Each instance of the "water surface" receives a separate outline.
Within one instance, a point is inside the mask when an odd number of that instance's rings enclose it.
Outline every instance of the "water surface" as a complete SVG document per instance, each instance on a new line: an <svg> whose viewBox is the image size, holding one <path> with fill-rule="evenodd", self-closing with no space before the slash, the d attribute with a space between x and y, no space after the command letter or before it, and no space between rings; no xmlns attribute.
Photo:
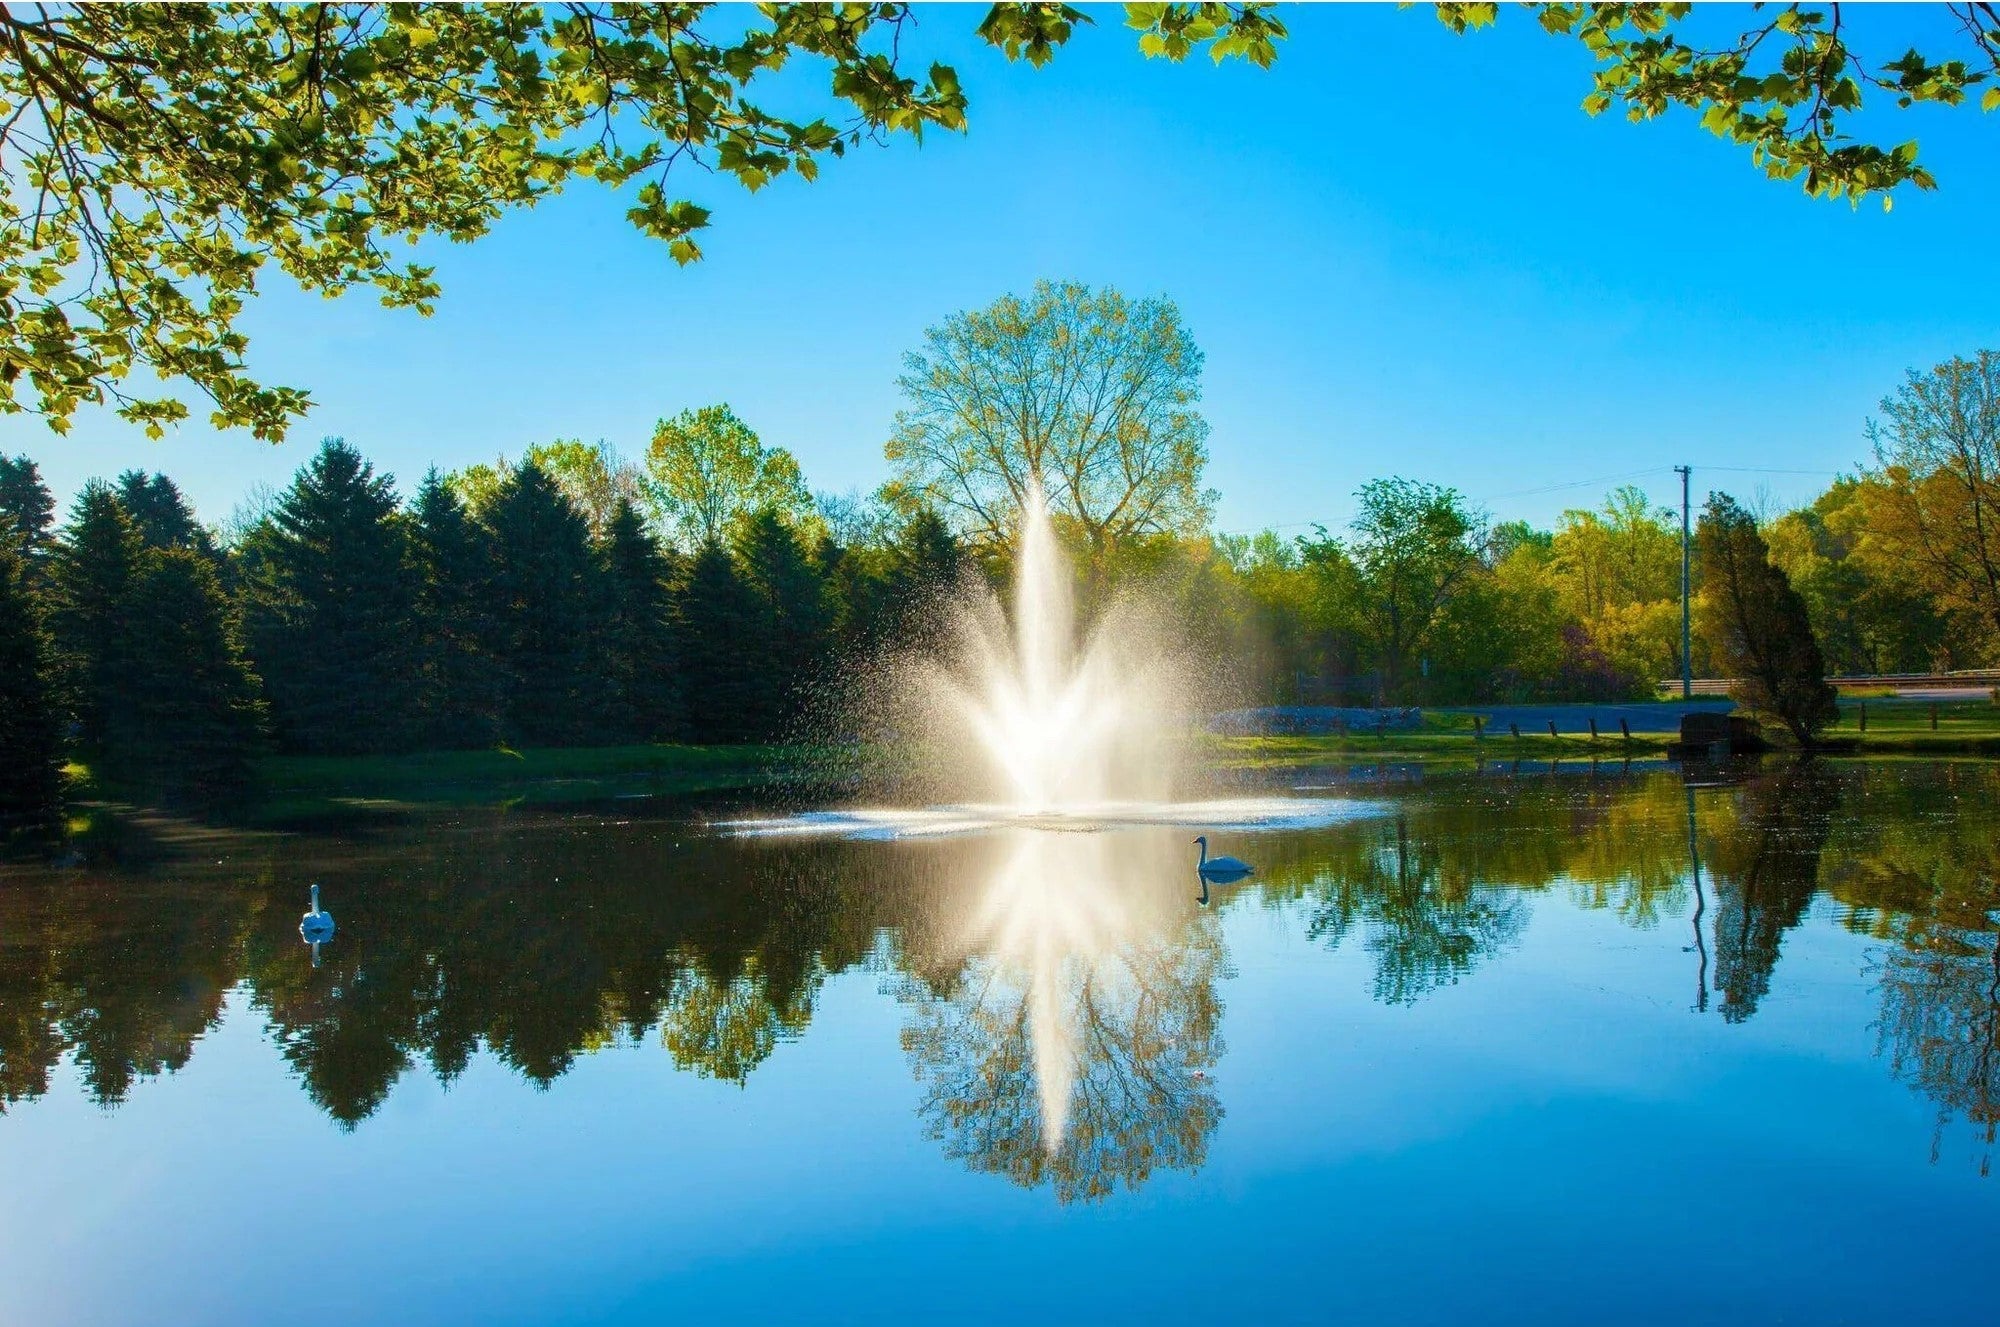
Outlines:
<svg viewBox="0 0 2000 1327"><path fill-rule="evenodd" d="M1985 764L1848 763L1814 769L1772 764L1720 779L1658 768L1292 778L1261 792L1355 803L1351 815L1274 817L1211 841L1259 870L1201 902L1186 828L1127 819L1108 829L1001 824L915 837L734 833L759 808L625 803L585 812L478 811L304 835L168 837L123 865L0 874L0 1323L654 1322L693 1311L752 1321L962 1320L1539 1322L1989 1322L2000 1183L1990 1172L2000 1086L2000 771ZM339 926L315 959L296 932L312 880Z"/></svg>

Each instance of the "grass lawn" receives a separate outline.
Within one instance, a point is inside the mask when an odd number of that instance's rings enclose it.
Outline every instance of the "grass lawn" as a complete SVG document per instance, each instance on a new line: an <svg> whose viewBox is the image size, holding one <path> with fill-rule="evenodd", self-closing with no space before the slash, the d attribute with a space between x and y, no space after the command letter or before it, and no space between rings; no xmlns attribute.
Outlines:
<svg viewBox="0 0 2000 1327"><path fill-rule="evenodd" d="M1865 698L1842 696L1839 703L1841 719L1823 733L1827 738L1855 740L1861 753L1971 752L2000 755L2000 704L1988 699L1941 701L1873 697ZM1866 728L1861 725L1865 708Z"/></svg>

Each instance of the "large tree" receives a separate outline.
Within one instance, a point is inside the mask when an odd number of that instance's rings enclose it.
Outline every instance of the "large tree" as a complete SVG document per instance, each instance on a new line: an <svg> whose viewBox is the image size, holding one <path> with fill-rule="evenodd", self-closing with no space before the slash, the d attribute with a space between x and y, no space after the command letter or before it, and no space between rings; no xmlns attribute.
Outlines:
<svg viewBox="0 0 2000 1327"><path fill-rule="evenodd" d="M1727 495L1716 493L1709 497L1697 532L1702 581L1701 630L1721 666L1734 681L1731 693L1748 708L1778 718L1801 745L1811 745L1818 731L1838 718L1834 688L1825 681L1825 664L1804 602L1783 571L1774 565L1754 519Z"/></svg>
<svg viewBox="0 0 2000 1327"><path fill-rule="evenodd" d="M686 410L657 424L645 458L645 492L661 520L687 551L730 538L747 515L761 509L776 510L795 522L812 510L812 503L797 462L785 448L765 448L756 433L725 404Z"/></svg>
<svg viewBox="0 0 2000 1327"><path fill-rule="evenodd" d="M1192 531L1204 524L1214 496L1201 487L1208 427L1198 410L1202 356L1170 300L1128 298L1114 289L1042 281L1026 300L1009 294L983 309L961 313L926 331L923 349L906 355L898 385L905 400L886 450L901 489L946 509L978 540L1006 539L1030 487L1039 486L1051 511L1069 520L1100 559L1118 543L1143 533Z"/></svg>
<svg viewBox="0 0 2000 1327"><path fill-rule="evenodd" d="M617 741L658 741L673 733L677 716L674 646L670 625L672 607L669 586L675 571L630 500L620 500L597 547L599 589L602 611L597 637L601 667L609 687L602 719L608 736Z"/></svg>
<svg viewBox="0 0 2000 1327"><path fill-rule="evenodd" d="M1925 373L1912 371L1897 392L1880 402L1881 417L1868 427L1881 471L1873 477L1872 518L1867 536L1880 560L1903 567L1937 602L1972 628L1990 656L2000 653L2000 351L1982 350L1973 359L1955 358Z"/></svg>
<svg viewBox="0 0 2000 1327"><path fill-rule="evenodd" d="M774 691L771 722L764 736L781 736L809 709L815 689L824 681L832 658L834 617L822 573L796 530L775 511L766 507L748 517L737 546L738 559L747 582L760 601L769 644L766 684ZM758 661L746 657L744 667L754 669Z"/></svg>
<svg viewBox="0 0 2000 1327"><path fill-rule="evenodd" d="M680 674L685 696L684 725L690 740L703 743L739 743L767 738L776 727L779 696L774 682L772 626L767 605L748 581L725 545L714 541L701 546L687 562L675 593L675 622Z"/></svg>
<svg viewBox="0 0 2000 1327"><path fill-rule="evenodd" d="M508 740L522 744L561 745L584 740L599 730L603 689L592 642L597 619L598 585L586 520L546 472L530 461L512 470L485 515L495 557L490 607L495 621L495 657L500 669L502 730Z"/></svg>
<svg viewBox="0 0 2000 1327"><path fill-rule="evenodd" d="M244 542L248 638L255 662L268 687L274 727L281 742L295 750L332 753L384 751L411 745L415 692L410 624L413 598L405 528L390 475L379 475L356 449L337 439L329 439L289 486L265 526Z"/></svg>
<svg viewBox="0 0 2000 1327"><path fill-rule="evenodd" d="M108 734L119 726L131 681L127 622L143 544L117 495L101 481L91 480L79 494L52 560L52 610L50 620L67 707L79 723L81 746L90 754L103 750Z"/></svg>
<svg viewBox="0 0 2000 1327"><path fill-rule="evenodd" d="M455 490L434 469L427 473L412 506L409 530L414 586L414 628L419 726L424 744L451 748L489 745L497 735L499 674L491 653L494 633L489 594L494 570L488 531L473 518Z"/></svg>
<svg viewBox="0 0 2000 1327"><path fill-rule="evenodd" d="M1346 550L1353 567L1355 612L1365 638L1370 641L1381 673L1381 688L1386 697L1401 698L1407 690L1411 666L1421 668L1426 648L1435 641L1453 600L1483 568L1480 556L1484 528L1455 490L1419 481L1393 478L1369 482L1358 493L1360 505Z"/></svg>

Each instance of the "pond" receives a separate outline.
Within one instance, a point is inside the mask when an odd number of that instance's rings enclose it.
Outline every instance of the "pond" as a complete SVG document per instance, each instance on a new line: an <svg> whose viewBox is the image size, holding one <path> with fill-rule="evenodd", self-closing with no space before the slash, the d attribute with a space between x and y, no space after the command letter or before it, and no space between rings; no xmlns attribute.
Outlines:
<svg viewBox="0 0 2000 1327"><path fill-rule="evenodd" d="M2000 1244L2000 767L1851 762L1697 775L1669 767L1294 772L1261 791L1336 803L1335 812L1211 835L1257 874L1201 893L1187 826L1017 827L896 837L841 821L744 834L758 808L628 801L582 809L454 811L313 833L171 837L122 866L0 873L0 1313L5 1323L650 1323L693 1312L746 1320L1539 1322L1992 1322L1990 1259ZM338 930L315 954L297 931L313 881Z"/></svg>

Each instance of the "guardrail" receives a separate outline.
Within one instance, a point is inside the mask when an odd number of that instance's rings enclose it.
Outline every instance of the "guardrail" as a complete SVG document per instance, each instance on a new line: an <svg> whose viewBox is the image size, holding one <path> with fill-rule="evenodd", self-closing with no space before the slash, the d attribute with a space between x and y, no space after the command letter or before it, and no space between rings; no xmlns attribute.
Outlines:
<svg viewBox="0 0 2000 1327"><path fill-rule="evenodd" d="M1826 680L1838 689L1853 690L1881 687L1918 689L1941 688L2000 688L2000 670L1969 670L1945 673L1835 676ZM1697 678L1692 680L1692 693L1697 696L1727 696L1735 680L1722 678ZM1680 691L1681 679L1663 679L1658 685L1669 695Z"/></svg>

